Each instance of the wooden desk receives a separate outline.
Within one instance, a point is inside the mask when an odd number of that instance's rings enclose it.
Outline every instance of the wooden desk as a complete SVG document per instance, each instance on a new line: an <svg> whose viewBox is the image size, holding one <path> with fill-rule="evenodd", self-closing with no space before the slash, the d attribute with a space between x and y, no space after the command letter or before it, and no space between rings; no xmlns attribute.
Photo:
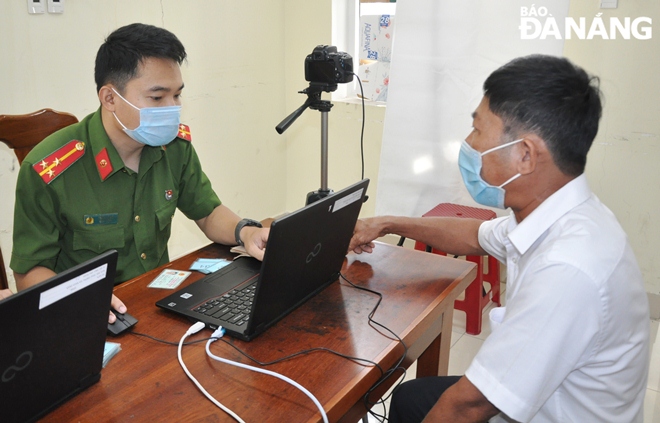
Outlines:
<svg viewBox="0 0 660 423"><path fill-rule="evenodd" d="M383 300L373 318L401 336L409 348L404 364L406 368L418 358L417 376L444 375L447 371L454 299L470 284L476 273L473 263L378 243L373 254L349 255L341 272L354 283L383 293ZM110 422L232 422L231 418L205 398L184 373L177 360L177 348L131 334L107 339L121 343L122 350L108 363L99 382L45 417L43 421ZM381 330L368 324L367 317L378 299L375 295L352 288L343 281L331 285L253 341L244 342L227 338L244 351L263 362L270 361L308 348L325 347L348 355L377 361L386 371L397 362L404 350L400 343ZM321 417L311 400L295 388L278 379L220 363L206 357L205 342L183 347L183 359L190 371L213 396L248 422L320 422ZM273 365L268 369L288 376L310 390L322 403L331 422L357 422L366 412L362 397L381 375L377 368L357 364L326 352L317 352ZM161 271L160 267L117 287L114 293L127 304L130 313L139 319L134 331L177 342L190 326L190 321L155 307L155 302L171 292L146 286ZM197 257L230 257L227 247L212 244L164 266L185 271ZM215 355L249 364L254 364L221 341L216 341L211 348ZM372 396L371 401L377 400L400 376L400 372L385 382ZM186 341L210 337L210 330L203 330ZM203 276L194 272L183 284L189 284Z"/></svg>

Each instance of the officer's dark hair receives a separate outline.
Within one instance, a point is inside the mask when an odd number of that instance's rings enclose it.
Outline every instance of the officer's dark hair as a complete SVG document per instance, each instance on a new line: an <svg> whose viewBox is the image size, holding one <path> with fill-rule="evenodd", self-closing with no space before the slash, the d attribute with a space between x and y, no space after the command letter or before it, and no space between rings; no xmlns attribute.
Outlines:
<svg viewBox="0 0 660 423"><path fill-rule="evenodd" d="M503 120L505 135L502 142L510 141L517 138L526 132L534 133L544 140L557 167L566 175L576 176L584 172L587 154L598 131L598 126L602 111L599 77L590 76L582 69L564 58L542 55L532 55L515 59L496 70L488 77L483 86L484 96L488 98L490 110Z"/></svg>
<svg viewBox="0 0 660 423"><path fill-rule="evenodd" d="M157 58L170 59L181 65L187 56L184 47L177 37L168 30L150 25L135 23L120 28L111 33L100 47L96 57L95 68L95 80L98 93L105 84L111 83L117 87L122 93L128 81L137 75L138 67L141 62L148 58Z"/></svg>

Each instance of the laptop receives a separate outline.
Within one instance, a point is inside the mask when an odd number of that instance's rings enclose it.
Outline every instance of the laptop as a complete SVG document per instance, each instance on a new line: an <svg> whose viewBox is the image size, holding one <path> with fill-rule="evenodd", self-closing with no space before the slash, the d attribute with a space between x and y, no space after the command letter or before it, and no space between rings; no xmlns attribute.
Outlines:
<svg viewBox="0 0 660 423"><path fill-rule="evenodd" d="M0 302L0 396L2 400L1 421L6 422L33 422L99 380L102 365L108 318L116 268L117 252L112 250L5 299Z"/></svg>
<svg viewBox="0 0 660 423"><path fill-rule="evenodd" d="M365 179L353 185L319 200L272 222L263 262L249 257L239 257L231 264L158 301L156 305L205 324L212 329L222 326L230 336L249 341L274 324L338 278L368 186L369 180Z"/></svg>

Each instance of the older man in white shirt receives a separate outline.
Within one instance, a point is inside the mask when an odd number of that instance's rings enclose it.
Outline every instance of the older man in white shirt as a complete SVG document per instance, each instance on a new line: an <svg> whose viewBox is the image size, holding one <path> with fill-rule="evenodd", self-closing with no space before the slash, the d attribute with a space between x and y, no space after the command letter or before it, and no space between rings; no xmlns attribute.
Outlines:
<svg viewBox="0 0 660 423"><path fill-rule="evenodd" d="M597 133L601 110L598 80L563 58L537 55L516 59L492 73L484 84L484 97L473 115L473 130L462 145L458 164L466 186L475 201L487 206L512 209L511 215L486 222L471 219L379 217L358 221L350 248L359 253L372 251L374 238L393 232L423 242L440 250L459 255L491 255L507 265L506 306L491 310L492 331L463 377L419 379L405 383L395 391L390 410L390 422L535 422L641 422L649 359L649 309L643 281L627 237L611 211L590 191L584 173L587 153Z"/></svg>

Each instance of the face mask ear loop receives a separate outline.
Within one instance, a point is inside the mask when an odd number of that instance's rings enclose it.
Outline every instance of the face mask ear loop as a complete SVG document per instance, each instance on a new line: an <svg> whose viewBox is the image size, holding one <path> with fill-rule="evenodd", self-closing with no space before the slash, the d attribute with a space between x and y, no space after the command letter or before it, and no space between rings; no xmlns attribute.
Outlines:
<svg viewBox="0 0 660 423"><path fill-rule="evenodd" d="M111 88L113 92L118 95L121 99L132 107L139 111L140 109L131 103L127 100L113 88Z"/></svg>
<svg viewBox="0 0 660 423"><path fill-rule="evenodd" d="M497 188L503 188L503 187L511 182L521 176L520 172L506 181Z"/></svg>
<svg viewBox="0 0 660 423"><path fill-rule="evenodd" d="M111 90L121 99L132 107L139 111L140 109L135 106L127 100L112 87L111 86ZM113 115L117 121L122 127L124 130L128 130L128 129L118 118L115 113L113 111Z"/></svg>
<svg viewBox="0 0 660 423"><path fill-rule="evenodd" d="M482 156L489 153L500 149L505 148L513 144L520 142L524 140L524 138L520 138L522 139L515 140L490 149L485 151L485 152L479 154Z"/></svg>
<svg viewBox="0 0 660 423"><path fill-rule="evenodd" d="M114 111L113 114L113 115L117 121L122 127L124 130L128 130L128 129L118 118L115 113Z"/></svg>

